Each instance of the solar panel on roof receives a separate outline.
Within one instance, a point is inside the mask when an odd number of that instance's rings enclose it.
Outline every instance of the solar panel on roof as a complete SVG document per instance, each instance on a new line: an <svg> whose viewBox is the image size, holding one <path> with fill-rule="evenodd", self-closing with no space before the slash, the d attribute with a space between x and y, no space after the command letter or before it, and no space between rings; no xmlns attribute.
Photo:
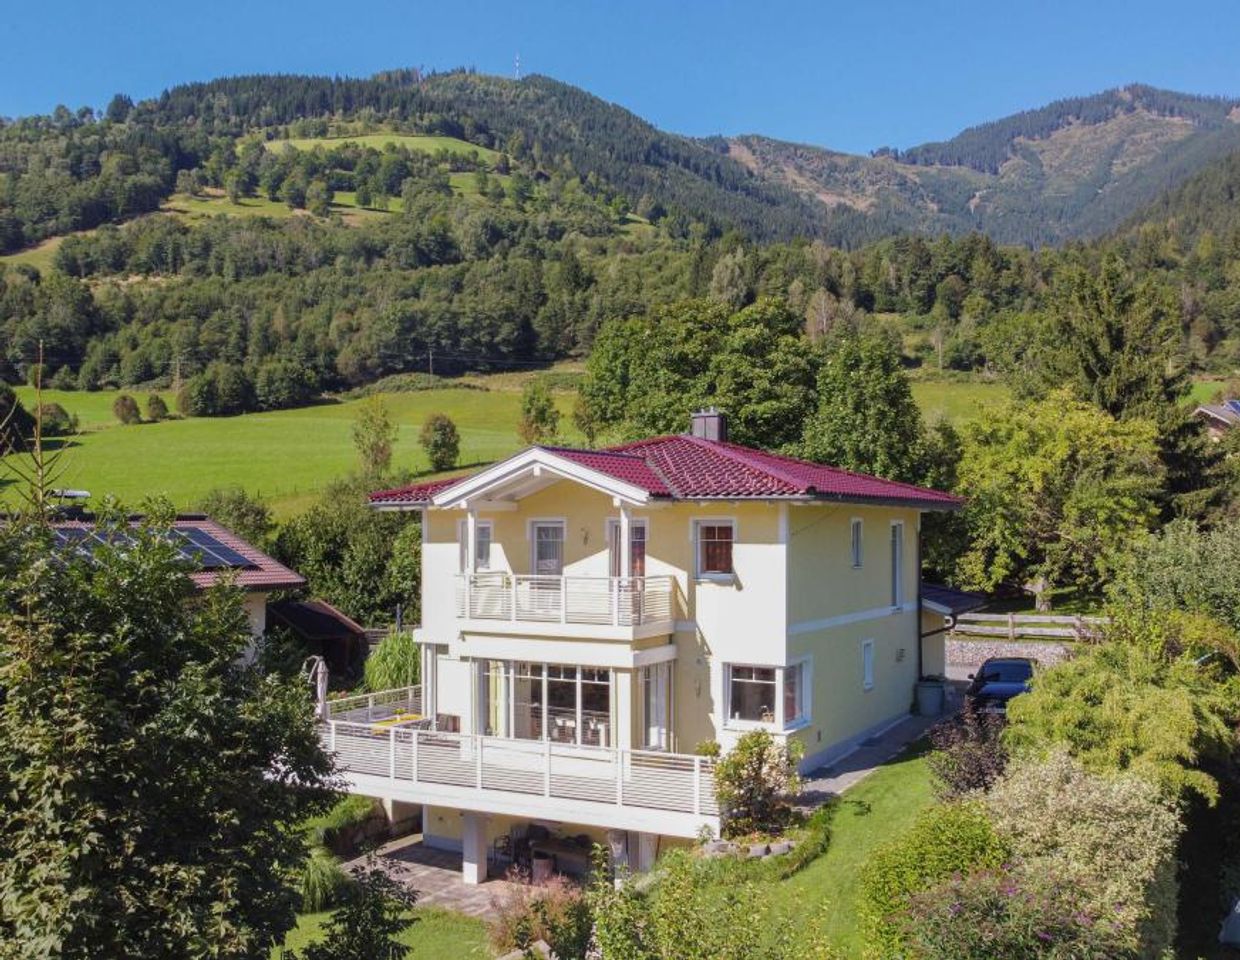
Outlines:
<svg viewBox="0 0 1240 960"><path fill-rule="evenodd" d="M1228 408L1232 412L1240 416L1240 400L1232 399L1225 401L1224 406Z"/></svg>
<svg viewBox="0 0 1240 960"><path fill-rule="evenodd" d="M171 543L176 547L182 558L203 570L238 569L257 569L257 565L236 550L224 544L207 531L195 528L179 528L171 531ZM54 536L58 545L90 557L96 548L102 546L121 547L132 546L133 540L128 534L113 530L102 536L95 529L87 527L62 527L54 529Z"/></svg>
<svg viewBox="0 0 1240 960"><path fill-rule="evenodd" d="M224 544L208 532L197 528L179 528L176 532L188 542L188 546L182 548L183 554L199 563L202 568L207 570L218 569L240 569L255 568L254 564L242 554Z"/></svg>

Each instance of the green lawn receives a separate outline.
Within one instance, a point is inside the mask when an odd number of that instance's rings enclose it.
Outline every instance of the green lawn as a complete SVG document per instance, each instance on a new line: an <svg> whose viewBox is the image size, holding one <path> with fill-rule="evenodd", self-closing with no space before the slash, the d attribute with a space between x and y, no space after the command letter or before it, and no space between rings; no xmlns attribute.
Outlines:
<svg viewBox="0 0 1240 960"><path fill-rule="evenodd" d="M913 395L928 424L942 418L954 423L975 418L982 409L1001 404L1011 396L1007 386L999 382L976 379L937 379L928 377L924 379L914 379L912 383Z"/></svg>
<svg viewBox="0 0 1240 960"><path fill-rule="evenodd" d="M403 146L411 150L433 153L443 150L467 156L476 152L481 159L492 161L500 155L496 151L452 137L412 135L389 133L378 133L352 136L314 138L291 138L287 140L273 140L265 142L266 148L277 152L290 146L303 151L320 147L330 149L352 143L381 150L389 143Z"/></svg>
<svg viewBox="0 0 1240 960"><path fill-rule="evenodd" d="M82 431L65 456L67 467L59 485L88 490L97 497L108 492L133 505L147 494L165 494L180 508L188 507L214 486L239 485L270 500L281 517L303 509L326 484L356 468L351 432L359 401L347 401L291 410L223 418L195 418L121 427L110 415L115 392L44 391L44 402L57 402L80 417ZM445 412L455 420L461 433L461 466L492 461L518 450L519 391L505 388L520 381L505 378L492 390L441 389L385 395L385 401L399 429L393 464L400 470L425 471L429 466L417 440L421 424L430 413ZM567 440L578 440L570 425L571 396L557 396ZM31 406L33 390L19 387L18 393L24 405ZM145 407L145 395L137 394L141 406Z"/></svg>
<svg viewBox="0 0 1240 960"><path fill-rule="evenodd" d="M862 945L857 922L857 903L860 869L875 849L908 828L919 812L933 802L930 777L923 748L917 748L890 761L843 795L832 821L830 845L825 853L798 874L769 888L774 914L796 925L813 916L821 917L823 931L844 957L860 957Z"/></svg>
<svg viewBox="0 0 1240 960"><path fill-rule="evenodd" d="M411 947L407 960L452 960L474 958L489 958L495 956L488 945L485 925L482 921L444 910L429 907L415 909L416 923L401 937L402 941ZM302 914L297 927L287 936L284 947L300 951L310 943L320 938L323 925L328 917L328 913ZM272 950L272 960L279 960L280 948Z"/></svg>

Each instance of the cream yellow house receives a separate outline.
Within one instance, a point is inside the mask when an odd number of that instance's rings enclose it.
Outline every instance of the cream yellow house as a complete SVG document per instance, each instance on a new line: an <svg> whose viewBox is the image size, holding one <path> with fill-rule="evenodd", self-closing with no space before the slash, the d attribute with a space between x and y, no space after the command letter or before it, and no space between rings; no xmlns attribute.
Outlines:
<svg viewBox="0 0 1240 960"><path fill-rule="evenodd" d="M805 770L830 762L908 714L922 665L919 571L919 521L923 511L956 509L960 501L946 494L728 444L722 413L695 414L692 432L596 451L535 447L466 477L376 493L374 508L422 512L422 687L332 704L327 735L354 790L399 803L422 804L425 842L463 851L467 882L485 879L488 856L533 823L546 834L598 839L639 870L651 863L659 848L719 827L711 761L695 752L707 740L727 751L744 731L760 728L804 743Z"/></svg>

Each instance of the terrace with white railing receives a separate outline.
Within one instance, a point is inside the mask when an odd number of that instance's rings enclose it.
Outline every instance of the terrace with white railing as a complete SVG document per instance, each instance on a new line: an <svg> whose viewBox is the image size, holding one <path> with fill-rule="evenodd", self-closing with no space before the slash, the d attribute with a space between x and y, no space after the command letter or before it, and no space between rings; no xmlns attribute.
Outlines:
<svg viewBox="0 0 1240 960"><path fill-rule="evenodd" d="M321 737L352 793L477 811L692 837L705 825L717 831L720 817L714 787L714 760L698 756L436 731L433 719L421 717L421 688L412 687L328 701Z"/></svg>
<svg viewBox="0 0 1240 960"><path fill-rule="evenodd" d="M651 628L671 630L677 611L677 585L674 577L666 575L634 577L595 577L568 575L517 575L504 572L480 572L458 575L456 581L456 611L459 618L482 623L495 622L540 626L565 625L580 627L617 628L630 634L635 628Z"/></svg>

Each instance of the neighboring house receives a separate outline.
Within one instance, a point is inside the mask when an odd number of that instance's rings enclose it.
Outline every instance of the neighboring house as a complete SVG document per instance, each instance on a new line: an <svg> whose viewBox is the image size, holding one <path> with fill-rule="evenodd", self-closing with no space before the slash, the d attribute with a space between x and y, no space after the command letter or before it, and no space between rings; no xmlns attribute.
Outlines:
<svg viewBox="0 0 1240 960"><path fill-rule="evenodd" d="M306 585L305 579L204 515L180 515L172 522L172 529L182 540L182 552L198 569L188 575L200 589L206 589L226 577L245 592L245 607L252 635L256 638L263 636L267 623L267 603L269 595L276 591L298 589ZM54 524L55 535L62 544L89 551L96 535L94 522L87 514Z"/></svg>
<svg viewBox="0 0 1240 960"><path fill-rule="evenodd" d="M1232 399L1220 404L1199 405L1194 411L1194 415L1204 420L1206 424L1207 431L1212 439L1219 440L1240 422L1240 400Z"/></svg>
<svg viewBox="0 0 1240 960"><path fill-rule="evenodd" d="M324 657L333 675L343 677L360 677L368 648L368 643L365 629L335 607L323 600L306 600L286 599L267 605L267 621L269 627L277 626L287 629L298 639L305 651Z"/></svg>
<svg viewBox="0 0 1240 960"><path fill-rule="evenodd" d="M955 510L961 501L952 495L729 444L723 414L695 414L692 435L658 437L599 451L534 447L471 475L372 494L375 509L422 512L422 688L329 703L326 736L353 791L400 804L422 804L425 842L463 851L466 882L485 880L488 854L534 826L608 843L614 855L639 870L651 865L659 847L719 829L711 760L694 754L699 743L715 741L727 752L745 731L760 729L803 743L806 769L836 760L907 714L923 659L919 610L919 530L923 511Z"/></svg>
<svg viewBox="0 0 1240 960"><path fill-rule="evenodd" d="M945 645L942 641L943 636L954 627L956 618L963 614L975 611L986 605L988 598L983 594L959 590L943 585L922 581L921 586L921 634L924 654L922 672L924 676L945 677L947 668Z"/></svg>

